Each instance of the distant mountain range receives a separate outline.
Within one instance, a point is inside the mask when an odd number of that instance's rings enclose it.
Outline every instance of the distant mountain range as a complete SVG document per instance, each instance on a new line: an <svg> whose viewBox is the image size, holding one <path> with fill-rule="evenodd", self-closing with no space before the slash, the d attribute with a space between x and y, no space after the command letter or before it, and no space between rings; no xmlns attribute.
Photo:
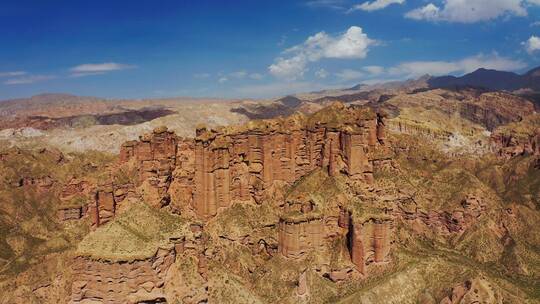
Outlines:
<svg viewBox="0 0 540 304"><path fill-rule="evenodd" d="M493 70L481 68L473 72L460 77L450 76L432 77L427 81L430 88L447 88L470 87L475 87L493 90L499 90L514 91L522 89L529 89L536 92L540 91L540 67L537 67L522 75L511 72Z"/></svg>

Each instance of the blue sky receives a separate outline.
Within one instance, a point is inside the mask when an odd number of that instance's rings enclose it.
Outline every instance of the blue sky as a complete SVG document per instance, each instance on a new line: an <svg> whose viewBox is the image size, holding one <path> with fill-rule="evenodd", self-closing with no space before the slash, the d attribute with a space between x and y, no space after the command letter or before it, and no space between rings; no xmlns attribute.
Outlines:
<svg viewBox="0 0 540 304"><path fill-rule="evenodd" d="M459 75L483 67L523 72L540 64L540 0L373 0L369 1L327 0L299 1L102 1L48 1L2 0L0 4L0 99L23 97L46 92L58 92L114 98L156 98L173 96L261 98L314 90L391 80L414 78L427 73L434 75L450 74Z"/></svg>

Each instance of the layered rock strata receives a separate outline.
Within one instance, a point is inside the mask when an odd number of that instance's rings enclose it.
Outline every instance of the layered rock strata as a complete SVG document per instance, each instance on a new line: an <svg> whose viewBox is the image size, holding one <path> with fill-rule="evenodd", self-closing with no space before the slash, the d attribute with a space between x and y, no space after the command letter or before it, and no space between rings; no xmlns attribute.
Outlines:
<svg viewBox="0 0 540 304"><path fill-rule="evenodd" d="M295 115L284 119L252 122L245 127L227 128L212 130L202 127L198 128L194 139L180 139L164 129L155 130L152 135L141 137L140 141L124 143L120 154L121 161L126 162L135 159L140 165L139 173L141 180L147 180L158 189L163 201L168 198L167 191L172 179L175 186L176 199L181 200L180 204L190 204L196 215L201 218L209 218L215 216L219 210L229 207L233 201L260 201L263 192L277 181L291 184L303 176L317 168L327 168L330 175L345 174L355 180L360 180L369 184L373 182L373 159L372 154L376 147L384 144L384 124L381 117L371 110L364 108L346 108L342 105L336 104L317 113L310 117Z"/></svg>
<svg viewBox="0 0 540 304"><path fill-rule="evenodd" d="M256 125L249 125L245 130L210 130L203 128L198 129L193 148L195 159L192 179L186 178L182 188L192 188L193 198L191 202L196 214L202 218L214 217L220 209L228 207L234 201L260 200L264 190L270 187L277 181L291 184L303 176L317 168L327 168L330 175L336 175L341 172L356 180L362 180L368 183L373 183L373 167L370 156L370 151L383 142L384 133L375 113L369 111L339 108L334 110L346 117L346 121L338 127L325 122L326 116L315 123L297 115L279 122L273 121L264 121ZM189 173L192 163L184 167L182 162L179 167Z"/></svg>
<svg viewBox="0 0 540 304"><path fill-rule="evenodd" d="M365 266L372 263L380 263L387 262L387 258L390 251L392 225L392 221L372 220L361 223L352 223L349 232L349 248L351 256L351 260L357 268L357 270L363 273L365 272Z"/></svg>
<svg viewBox="0 0 540 304"><path fill-rule="evenodd" d="M522 136L515 136L511 134L497 133L492 134L490 138L493 148L499 155L505 158L511 158L516 156L525 155L529 155L540 156L540 127L534 134Z"/></svg>
<svg viewBox="0 0 540 304"><path fill-rule="evenodd" d="M172 180L172 173L175 168L178 143L178 137L172 132L168 131L166 127L161 127L155 129L152 133L141 136L139 141L130 141L123 144L120 153L120 163L125 164L132 159L135 163L134 165L137 169L137 174L136 179L139 185L146 183L150 191L147 191L147 201L159 207L167 205L170 201L168 190ZM111 220L114 216L117 209L117 205L125 199L131 189L138 185L126 184L118 184L113 181L109 181L99 185L93 193L93 202L89 205L88 212L92 217L92 221L95 226L99 226Z"/></svg>
<svg viewBox="0 0 540 304"><path fill-rule="evenodd" d="M121 148L120 155L120 162L126 162L133 158L137 161L138 173L139 182L147 181L152 187L156 189L160 204L164 205L168 204L169 198L167 192L171 182L172 173L175 167L178 144L178 137L172 132L165 127L161 127L154 129L153 133L140 136L140 141L132 141L124 143Z"/></svg>
<svg viewBox="0 0 540 304"><path fill-rule="evenodd" d="M165 294L164 289L166 272L175 260L175 251L160 249L155 256L149 259L118 263L93 260L89 258L81 257L76 258L73 266L74 276L70 303L154 303L165 302Z"/></svg>
<svg viewBox="0 0 540 304"><path fill-rule="evenodd" d="M324 238L325 238L322 218L307 218L305 219L300 219L296 220L290 219L281 219L279 225L279 231L278 250L284 257L293 258L297 258L307 252L324 246Z"/></svg>

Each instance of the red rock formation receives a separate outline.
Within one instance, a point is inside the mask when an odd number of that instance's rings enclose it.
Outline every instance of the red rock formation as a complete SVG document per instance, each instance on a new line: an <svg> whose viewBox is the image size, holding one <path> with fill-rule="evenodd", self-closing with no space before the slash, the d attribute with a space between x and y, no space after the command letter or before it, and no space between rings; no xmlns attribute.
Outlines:
<svg viewBox="0 0 540 304"><path fill-rule="evenodd" d="M526 136L514 136L511 134L506 134L499 132L494 132L490 138L491 144L496 153L501 156L505 158L510 158L521 155L531 155L540 156L540 128L534 134Z"/></svg>
<svg viewBox="0 0 540 304"><path fill-rule="evenodd" d="M90 185L88 181L80 179L74 178L67 183L67 184L63 186L62 191L59 198L63 200L71 198L78 195L83 195L88 194L88 193L90 189Z"/></svg>
<svg viewBox="0 0 540 304"><path fill-rule="evenodd" d="M102 185L94 192L93 196L94 198L93 203L90 204L88 208L88 213L91 217L93 225L97 227L109 221L114 217L116 210L116 203L114 195L114 191L112 183L107 183L109 184Z"/></svg>
<svg viewBox="0 0 540 304"><path fill-rule="evenodd" d="M164 285L166 272L175 259L175 254L174 249L170 251L161 249L151 259L119 263L111 262L97 261L82 257L76 258L73 265L74 279L71 296L70 303L88 303L94 301L98 301L101 303L136 303L160 301L165 299Z"/></svg>
<svg viewBox="0 0 540 304"><path fill-rule="evenodd" d="M220 208L228 207L232 201L243 201L252 199L259 201L263 191L268 188L276 181L291 183L315 169L321 167L328 168L330 175L336 175L340 172L344 172L354 179L363 180L368 183L373 182L373 169L370 160L370 152L376 145L380 145L384 138L377 139L377 134L384 135L374 113L334 106L333 110L344 116L355 119L346 120L340 127L332 127L323 120L313 124L303 121L297 117L279 121L264 121L256 126L250 126L246 129L235 131L225 129L217 131L199 128L192 151L190 145L184 145L187 154L194 154L195 158L194 170L192 179L188 178L181 184L183 188L194 187L192 205L197 215L203 218L215 216ZM186 168L180 165L184 172L190 172L190 163Z"/></svg>
<svg viewBox="0 0 540 304"><path fill-rule="evenodd" d="M290 258L298 258L307 252L323 246L324 235L323 222L320 218L308 218L304 219L295 220L291 219L281 219L279 225L279 246L278 251L284 256Z"/></svg>
<svg viewBox="0 0 540 304"><path fill-rule="evenodd" d="M155 129L152 133L141 136L139 141L130 141L123 144L120 153L120 162L124 163L134 158L138 165L139 182L148 181L150 185L156 189L161 199L168 201L167 192L171 182L172 174L176 164L176 157L178 145L178 137L172 132L168 131L166 127L160 127ZM163 201L162 204L168 203Z"/></svg>
<svg viewBox="0 0 540 304"><path fill-rule="evenodd" d="M307 296L309 293L309 286L307 278L307 272L305 271L301 273L298 280L298 285L296 291L298 296L303 297Z"/></svg>
<svg viewBox="0 0 540 304"><path fill-rule="evenodd" d="M78 207L64 208L57 210L57 216L60 221L75 220L81 219L86 213L86 206L82 206Z"/></svg>
<svg viewBox="0 0 540 304"><path fill-rule="evenodd" d="M390 247L392 226L390 221L370 220L363 223L353 223L350 232L350 245L351 261L357 266L357 270L364 273L365 269L365 266L373 262L378 263L386 262Z"/></svg>
<svg viewBox="0 0 540 304"><path fill-rule="evenodd" d="M438 234L446 235L454 233L461 233L476 223L478 218L486 211L486 206L481 199L472 195L470 195L461 202L461 207L448 211L431 211L427 212L419 210L407 211L401 207L396 210L395 216L404 220L418 233L421 234L427 231L435 232Z"/></svg>
<svg viewBox="0 0 540 304"><path fill-rule="evenodd" d="M384 143L384 126L382 118L369 109L357 108L346 108L342 105L334 105L308 118L298 115L283 119L253 122L244 127L234 129L224 128L217 130L210 130L203 127L197 129L196 138L192 140L180 140L165 128L156 129L151 135L141 136L140 141L124 143L120 155L121 162L126 162L134 158L139 165L140 182L147 181L158 190L159 196L164 200L169 198L169 193L174 199L172 206L179 209L189 204L199 218L209 218L215 216L221 209L229 207L233 201L260 201L264 191L277 181L291 184L301 177L317 168L327 168L331 176L341 173L348 174L351 178L369 183L373 182L373 163L372 150ZM169 191L170 182L174 183L173 189Z"/></svg>

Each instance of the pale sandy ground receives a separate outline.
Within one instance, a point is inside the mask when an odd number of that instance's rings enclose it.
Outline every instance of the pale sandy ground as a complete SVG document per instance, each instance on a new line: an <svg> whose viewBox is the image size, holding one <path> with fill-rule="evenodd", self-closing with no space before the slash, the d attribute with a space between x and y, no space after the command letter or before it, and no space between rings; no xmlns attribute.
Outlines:
<svg viewBox="0 0 540 304"><path fill-rule="evenodd" d="M133 126L113 125L99 125L81 129L70 128L42 131L29 128L16 130L10 129L0 131L0 146L12 145L25 146L54 146L66 152L81 152L89 150L95 150L114 153L118 152L121 144L126 141L137 139L141 135L163 125L176 132L181 137L191 137L195 135L195 129L197 125L204 124L210 127L244 123L249 119L241 114L230 112L231 108L237 107L239 103L223 102L192 102L190 103L177 103L169 107L178 113Z"/></svg>

